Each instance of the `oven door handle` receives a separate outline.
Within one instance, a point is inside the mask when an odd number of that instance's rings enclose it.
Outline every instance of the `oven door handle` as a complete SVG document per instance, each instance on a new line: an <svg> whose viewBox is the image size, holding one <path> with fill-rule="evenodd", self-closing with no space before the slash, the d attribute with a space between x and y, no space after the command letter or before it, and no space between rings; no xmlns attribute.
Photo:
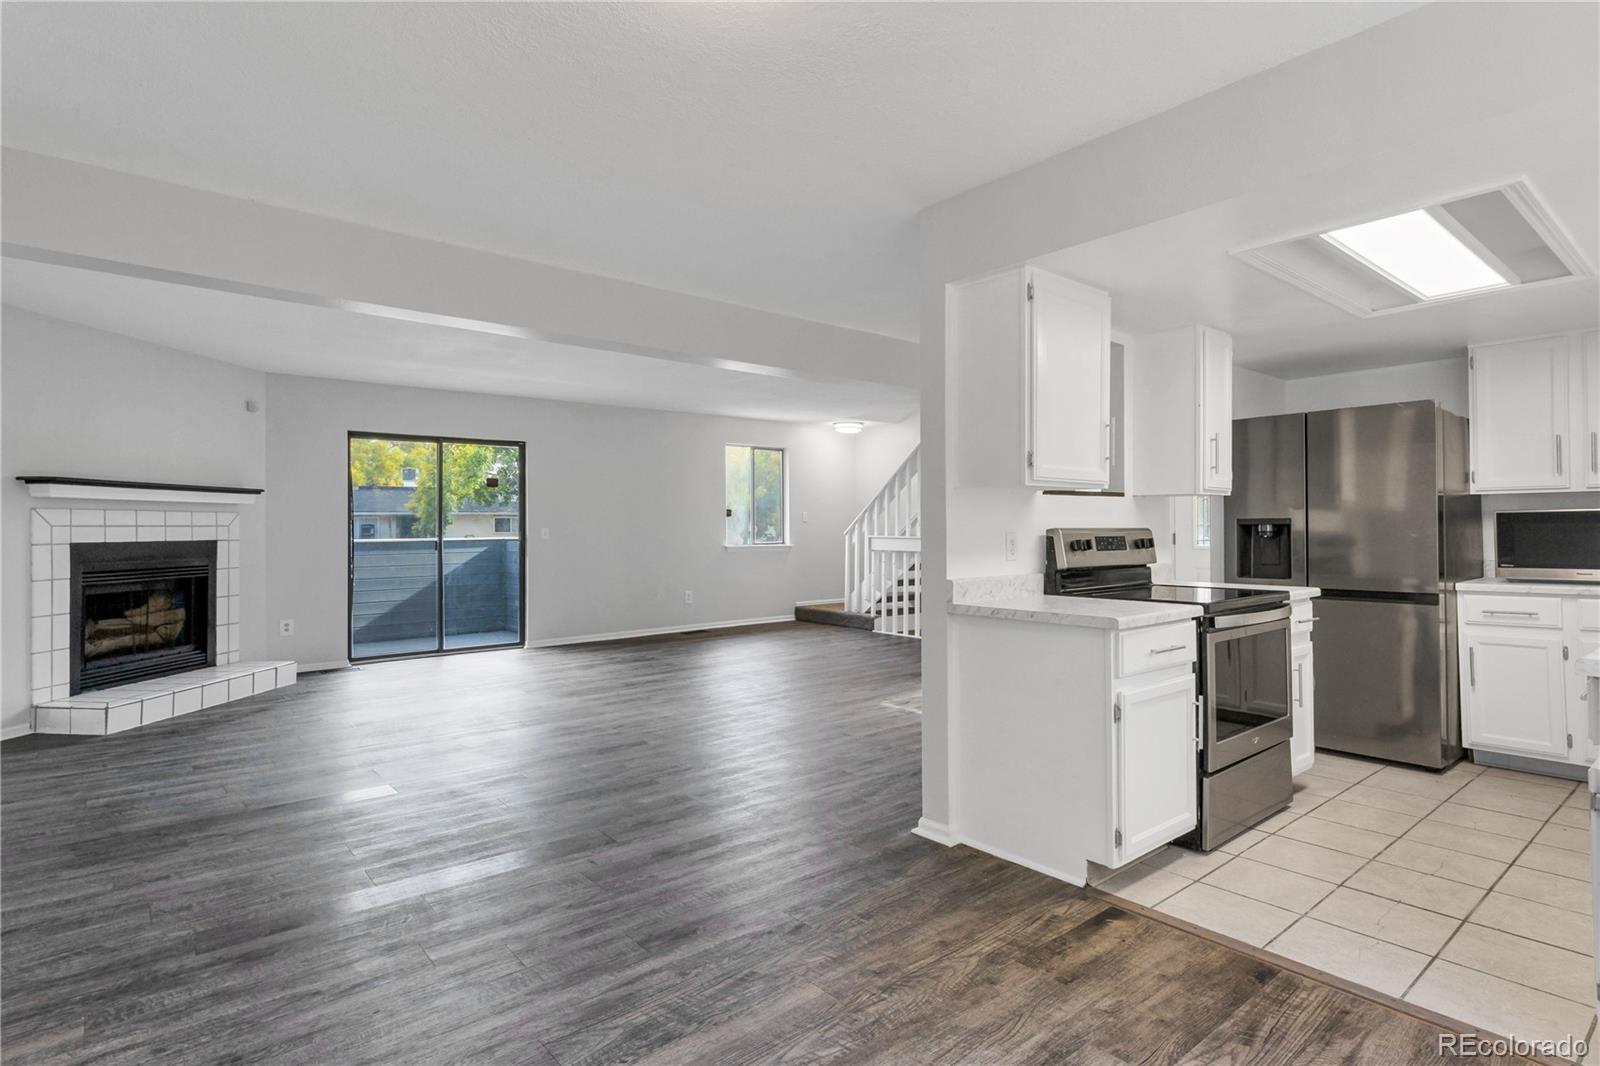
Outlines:
<svg viewBox="0 0 1600 1066"><path fill-rule="evenodd" d="M1230 614L1215 615L1207 619L1208 627L1213 630L1226 630L1290 619L1292 609L1287 605L1282 606L1264 610L1246 611Z"/></svg>

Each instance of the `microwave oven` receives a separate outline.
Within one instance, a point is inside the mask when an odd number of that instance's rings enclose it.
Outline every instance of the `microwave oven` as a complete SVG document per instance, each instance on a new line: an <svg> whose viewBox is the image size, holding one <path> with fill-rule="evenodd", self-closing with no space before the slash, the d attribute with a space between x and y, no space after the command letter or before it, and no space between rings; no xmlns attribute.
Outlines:
<svg viewBox="0 0 1600 1066"><path fill-rule="evenodd" d="M1505 511L1495 514L1495 576L1515 580L1540 580L1600 582L1600 508L1537 511Z"/></svg>

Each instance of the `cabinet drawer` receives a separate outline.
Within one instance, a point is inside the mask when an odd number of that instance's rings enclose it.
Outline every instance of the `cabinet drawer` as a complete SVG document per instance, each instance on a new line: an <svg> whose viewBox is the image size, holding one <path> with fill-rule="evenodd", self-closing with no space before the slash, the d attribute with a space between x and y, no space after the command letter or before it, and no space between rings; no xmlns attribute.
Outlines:
<svg viewBox="0 0 1600 1066"><path fill-rule="evenodd" d="M1197 638L1196 627L1193 622L1182 622L1120 633L1117 642L1117 676L1128 676L1191 664L1194 660Z"/></svg>
<svg viewBox="0 0 1600 1066"><path fill-rule="evenodd" d="M1569 601L1576 610L1577 618L1577 625L1580 630L1589 632L1600 631L1600 588L1597 588L1595 595L1578 597Z"/></svg>
<svg viewBox="0 0 1600 1066"><path fill-rule="evenodd" d="M1555 628L1561 628L1561 599L1554 597L1468 594L1461 597L1461 618L1466 623Z"/></svg>

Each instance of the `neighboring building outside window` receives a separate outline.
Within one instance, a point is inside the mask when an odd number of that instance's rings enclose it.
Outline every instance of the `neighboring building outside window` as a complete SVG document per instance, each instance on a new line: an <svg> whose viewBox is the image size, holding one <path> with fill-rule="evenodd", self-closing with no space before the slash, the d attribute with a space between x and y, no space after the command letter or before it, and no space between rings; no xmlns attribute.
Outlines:
<svg viewBox="0 0 1600 1066"><path fill-rule="evenodd" d="M787 544L785 452L779 449L730 444L725 446L725 547L782 545Z"/></svg>

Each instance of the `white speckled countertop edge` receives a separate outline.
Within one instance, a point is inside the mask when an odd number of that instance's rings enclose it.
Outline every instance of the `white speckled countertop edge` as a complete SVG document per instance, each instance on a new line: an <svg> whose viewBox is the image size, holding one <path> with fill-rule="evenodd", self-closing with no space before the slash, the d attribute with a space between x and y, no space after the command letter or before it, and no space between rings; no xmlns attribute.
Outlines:
<svg viewBox="0 0 1600 1066"><path fill-rule="evenodd" d="M1044 596L1042 573L953 579L949 583L949 610L952 614L1115 630L1134 629L1200 617L1200 608L1191 605L1157 604L1078 597Z"/></svg>
<svg viewBox="0 0 1600 1066"><path fill-rule="evenodd" d="M1208 588L1232 588L1248 590L1273 591L1287 592L1291 602L1305 601L1320 596L1322 591L1319 587L1271 585L1222 582L1177 581L1165 581L1156 583L1185 587Z"/></svg>
<svg viewBox="0 0 1600 1066"><path fill-rule="evenodd" d="M1580 583L1539 581L1516 581L1494 577L1483 577L1456 582L1456 590L1476 593L1581 596L1600 598L1600 585Z"/></svg>
<svg viewBox="0 0 1600 1066"><path fill-rule="evenodd" d="M1575 669L1580 673L1592 678L1600 678L1600 649L1576 659Z"/></svg>

